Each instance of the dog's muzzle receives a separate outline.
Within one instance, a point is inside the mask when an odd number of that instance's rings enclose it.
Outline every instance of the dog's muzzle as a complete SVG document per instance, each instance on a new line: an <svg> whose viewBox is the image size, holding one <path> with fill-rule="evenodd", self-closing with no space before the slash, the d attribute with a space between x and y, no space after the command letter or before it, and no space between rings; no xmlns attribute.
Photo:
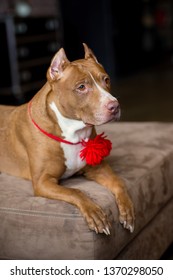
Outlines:
<svg viewBox="0 0 173 280"><path fill-rule="evenodd" d="M121 111L119 103L117 100L112 101L108 102L106 106L107 110L110 115L111 118L112 116L112 119L119 120L121 115Z"/></svg>

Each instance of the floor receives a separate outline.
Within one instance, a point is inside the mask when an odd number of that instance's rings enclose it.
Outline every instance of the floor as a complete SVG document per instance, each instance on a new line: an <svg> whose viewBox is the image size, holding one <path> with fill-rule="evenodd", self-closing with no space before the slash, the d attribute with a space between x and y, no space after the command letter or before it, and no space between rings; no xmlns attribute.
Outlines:
<svg viewBox="0 0 173 280"><path fill-rule="evenodd" d="M160 67L136 74L136 75L120 80L115 83L114 90L114 94L118 99L120 103L122 111L121 121L160 121L169 122L173 121L173 66L169 67L161 66Z"/></svg>

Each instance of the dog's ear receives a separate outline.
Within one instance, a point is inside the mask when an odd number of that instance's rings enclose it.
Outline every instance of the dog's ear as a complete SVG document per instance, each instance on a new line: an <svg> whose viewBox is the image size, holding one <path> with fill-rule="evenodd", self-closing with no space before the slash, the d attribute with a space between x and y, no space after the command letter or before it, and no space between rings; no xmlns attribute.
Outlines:
<svg viewBox="0 0 173 280"><path fill-rule="evenodd" d="M61 77L61 76L63 72L66 67L70 62L67 58L65 52L63 48L61 48L55 55L52 60L51 63L51 64L48 70L47 77L49 79L54 80Z"/></svg>
<svg viewBox="0 0 173 280"><path fill-rule="evenodd" d="M98 64L98 61L92 50L88 47L86 43L83 43L85 54L85 59L89 59L91 58L94 59Z"/></svg>

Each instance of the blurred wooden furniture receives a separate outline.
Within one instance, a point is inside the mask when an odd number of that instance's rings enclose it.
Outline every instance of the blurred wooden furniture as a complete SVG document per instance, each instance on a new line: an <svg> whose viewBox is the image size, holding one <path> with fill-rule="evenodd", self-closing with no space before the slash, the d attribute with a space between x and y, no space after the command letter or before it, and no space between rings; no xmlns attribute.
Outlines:
<svg viewBox="0 0 173 280"><path fill-rule="evenodd" d="M62 41L62 34L61 13L58 5L58 1L52 0L44 0L42 1L38 0L26 1L23 0L19 1L1 1L0 6L0 52L1 66L0 73L1 77L0 84L0 103L10 103L10 98L13 97L12 103L21 103L26 101L31 98L34 93L38 91L45 81L45 74L51 59L54 54L61 45Z"/></svg>

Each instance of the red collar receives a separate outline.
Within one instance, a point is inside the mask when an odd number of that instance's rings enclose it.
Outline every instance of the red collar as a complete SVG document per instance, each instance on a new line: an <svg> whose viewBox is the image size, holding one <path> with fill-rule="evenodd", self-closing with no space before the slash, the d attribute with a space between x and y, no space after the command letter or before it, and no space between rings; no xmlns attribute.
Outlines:
<svg viewBox="0 0 173 280"><path fill-rule="evenodd" d="M41 132L45 135L54 140L58 142L60 142L72 145L76 145L82 143L80 142L74 143L66 140L57 136L47 132L38 125L32 117L31 110L32 101L31 100L28 104L28 110L30 118L35 127Z"/></svg>
<svg viewBox="0 0 173 280"><path fill-rule="evenodd" d="M73 145L82 144L83 148L80 152L80 157L82 160L86 160L86 163L90 165L96 165L100 164L104 157L108 156L109 155L112 148L112 144L110 140L104 138L108 137L104 135L104 133L98 135L93 139L89 139L87 142L83 140L79 142L75 143L68 141L57 136L47 132L38 125L32 117L31 110L32 101L31 100L28 104L28 110L29 116L34 126L42 133L48 137L58 142L61 142L67 144Z"/></svg>

